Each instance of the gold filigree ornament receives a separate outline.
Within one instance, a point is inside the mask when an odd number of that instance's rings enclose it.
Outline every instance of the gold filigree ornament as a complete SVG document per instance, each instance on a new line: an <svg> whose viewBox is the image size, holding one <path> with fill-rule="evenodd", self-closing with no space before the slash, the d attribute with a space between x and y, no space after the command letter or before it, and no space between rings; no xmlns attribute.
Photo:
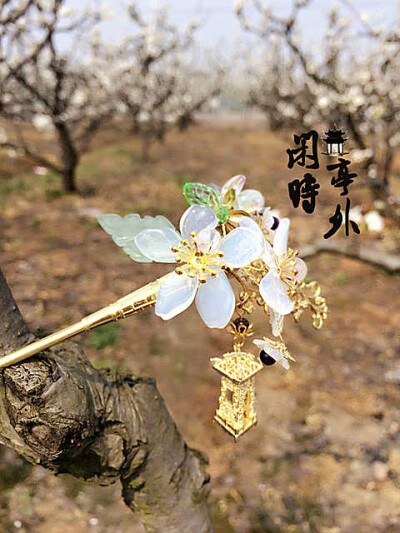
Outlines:
<svg viewBox="0 0 400 533"><path fill-rule="evenodd" d="M328 309L325 298L321 296L321 287L317 281L307 282L303 282L297 286L293 292L293 298L294 306L293 317L297 323L304 311L308 308L312 311L313 326L317 329L321 329L327 317Z"/></svg>
<svg viewBox="0 0 400 533"><path fill-rule="evenodd" d="M175 270L72 325L0 358L0 368L15 364L64 340L112 321L116 321L154 307L156 315L167 321L187 309L194 301L200 317L208 328L228 329L232 336L233 350L211 359L212 367L221 374L221 391L214 419L231 435L236 439L256 424L255 397L255 376L264 368L277 363L288 371L290 361L294 361L285 344L283 337L284 316L292 314L296 322L307 308L311 309L314 328L320 328L327 317L327 306L317 282L305 282L306 267L295 251L286 246L290 222L287 218L278 219L269 208L264 208L264 199L258 190L244 190L245 176L235 176L226 182L219 191L216 187L198 183L184 185L184 195L191 206L182 214L179 231L163 216L141 218L137 213L122 218L114 214L98 216L99 224L133 260L143 263L158 262L176 264ZM259 350L258 355L253 355L244 349L246 342L255 332L249 316L258 308L266 314L274 339L266 337L252 341ZM240 289L234 292L231 281Z"/></svg>

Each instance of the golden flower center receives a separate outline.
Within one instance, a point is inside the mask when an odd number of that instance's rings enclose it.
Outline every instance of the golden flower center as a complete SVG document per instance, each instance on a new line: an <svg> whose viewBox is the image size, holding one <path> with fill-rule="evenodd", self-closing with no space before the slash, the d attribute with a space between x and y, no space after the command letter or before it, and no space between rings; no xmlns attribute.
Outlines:
<svg viewBox="0 0 400 533"><path fill-rule="evenodd" d="M205 283L207 280L207 276L216 277L220 268L223 266L221 259L224 255L222 251L218 250L215 252L206 252L200 249L196 239L197 235L194 231L191 234L192 240L187 239L183 239L180 246L176 246L172 247L172 251L175 255L176 262L182 264L174 271L179 275L185 274L189 277L198 279L201 283Z"/></svg>
<svg viewBox="0 0 400 533"><path fill-rule="evenodd" d="M276 258L276 261L278 272L283 282L286 283L292 290L296 285L297 281L295 277L297 273L296 266L296 258L297 252L289 248L288 253L278 260Z"/></svg>

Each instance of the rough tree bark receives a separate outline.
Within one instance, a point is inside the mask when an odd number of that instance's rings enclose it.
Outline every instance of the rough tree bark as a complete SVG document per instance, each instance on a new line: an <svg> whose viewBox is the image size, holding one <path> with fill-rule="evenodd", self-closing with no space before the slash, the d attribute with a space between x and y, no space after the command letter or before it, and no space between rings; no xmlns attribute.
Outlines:
<svg viewBox="0 0 400 533"><path fill-rule="evenodd" d="M207 506L208 476L205 471L206 460L201 453L188 447L183 440L168 412L153 379L123 375L109 370L97 370L86 360L78 343L69 341L30 359L0 372L0 442L14 449L32 463L39 464L57 473L69 473L78 478L104 485L121 480L123 499L131 510L137 512L146 530L150 532L175 533L208 533L213 531ZM31 341L33 337L23 319L0 269L0 353L5 354Z"/></svg>

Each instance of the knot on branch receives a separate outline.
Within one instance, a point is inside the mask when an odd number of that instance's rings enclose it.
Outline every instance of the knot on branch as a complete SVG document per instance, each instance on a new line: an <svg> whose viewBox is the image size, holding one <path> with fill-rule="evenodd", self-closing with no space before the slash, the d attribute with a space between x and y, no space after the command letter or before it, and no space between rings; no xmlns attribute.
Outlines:
<svg viewBox="0 0 400 533"><path fill-rule="evenodd" d="M73 342L66 342L47 351L47 357L39 356L4 370L3 377L6 410L13 428L26 446L25 454L27 458L59 473L69 473L81 479L92 480L106 485L127 476L132 479L138 476L147 456L147 439L142 433L142 424L135 405L133 389L144 385L151 395L155 394L155 383L152 379L123 376L109 370L99 371L93 368L83 356L80 348Z"/></svg>
<svg viewBox="0 0 400 533"><path fill-rule="evenodd" d="M68 356L62 359L57 357L44 359L35 358L6 369L4 375L6 406L11 423L19 436L37 454L37 461L46 465L75 457L81 453L83 448L88 445L98 429L102 413L101 405L96 401L96 381L93 374L85 373L83 369L72 362L72 353L79 357L77 346L68 342L68 355L65 347L51 351L56 354Z"/></svg>

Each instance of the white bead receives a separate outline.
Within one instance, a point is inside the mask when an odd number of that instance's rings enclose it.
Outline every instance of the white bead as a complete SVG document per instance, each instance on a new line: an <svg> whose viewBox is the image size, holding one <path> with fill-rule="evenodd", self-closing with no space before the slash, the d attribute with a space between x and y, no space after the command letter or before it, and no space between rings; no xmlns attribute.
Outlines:
<svg viewBox="0 0 400 533"><path fill-rule="evenodd" d="M283 327L284 315L282 315L271 309L270 310L270 319L272 328L272 332L274 336L278 336L277 337L281 335L283 331Z"/></svg>

